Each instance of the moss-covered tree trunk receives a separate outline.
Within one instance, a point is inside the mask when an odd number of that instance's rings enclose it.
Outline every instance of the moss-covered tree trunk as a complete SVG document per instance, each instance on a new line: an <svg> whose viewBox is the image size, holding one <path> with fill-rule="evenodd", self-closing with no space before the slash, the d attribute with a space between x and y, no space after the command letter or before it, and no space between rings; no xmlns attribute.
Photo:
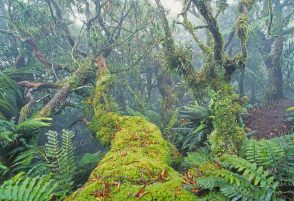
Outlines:
<svg viewBox="0 0 294 201"><path fill-rule="evenodd" d="M109 99L108 91L111 85L111 76L106 66L104 57L99 57L97 61L98 72L97 77L96 91L92 101L95 115L91 124L91 127L97 134L98 139L106 145L111 146L110 150L92 173L87 183L80 189L67 198L67 200L81 201L110 200L120 201L131 200L150 200L167 201L180 200L184 201L195 200L194 195L190 192L183 188L182 184L184 181L181 175L169 166L171 162L177 155L176 149L169 143L162 138L160 131L156 126L148 122L145 119L137 117L119 116L118 114L111 112L111 105Z"/></svg>
<svg viewBox="0 0 294 201"><path fill-rule="evenodd" d="M182 14L184 19L183 24L184 28L188 31L201 50L204 57L204 62L202 67L199 71L195 71L195 69L191 62L187 57L187 52L181 48L177 47L173 39L166 14L160 0L156 0L162 21L165 34L165 47L164 51L168 67L172 69L176 69L186 80L195 94L203 88L208 88L216 93L212 98L214 102L213 107L213 118L214 132L209 136L209 140L213 152L217 154L226 152L235 153L240 144L245 136L245 132L238 122L238 117L242 110L241 105L243 101L235 94L233 89L230 85L231 78L236 69L244 70L247 58L248 22L248 13L256 0L244 0L240 1L238 8L240 14L236 21L236 25L234 35L236 32L241 44L241 51L231 58L224 53L224 41L216 17L213 13L210 1L195 0L189 1L185 1ZM195 6L206 23L205 27L209 32L213 41L209 44L204 44L197 35L194 26L188 19L186 14L192 3Z"/></svg>
<svg viewBox="0 0 294 201"><path fill-rule="evenodd" d="M284 98L283 89L283 79L281 63L281 58L283 50L283 38L280 34L275 40L273 46L273 55L267 57L269 58L264 62L268 71L269 79L270 77L269 95L269 99L272 100L277 100L282 99Z"/></svg>
<svg viewBox="0 0 294 201"><path fill-rule="evenodd" d="M160 93L162 97L161 110L161 119L162 129L164 133L164 134L168 134L170 132L168 126L168 125L170 122L172 117L177 111L176 112L177 97L174 92L173 85L171 84L173 84L170 76L163 72L157 79L158 83L158 88Z"/></svg>

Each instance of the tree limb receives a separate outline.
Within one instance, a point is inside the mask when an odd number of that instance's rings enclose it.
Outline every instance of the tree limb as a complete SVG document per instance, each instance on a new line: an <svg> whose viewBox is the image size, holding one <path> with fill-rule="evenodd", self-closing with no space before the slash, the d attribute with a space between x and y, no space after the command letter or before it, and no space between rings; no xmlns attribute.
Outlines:
<svg viewBox="0 0 294 201"><path fill-rule="evenodd" d="M211 11L205 2L206 1L200 0L192 0L192 1L197 8L200 13L206 21L207 23L208 28L214 39L214 57L217 62L222 62L223 58L223 40L222 36L220 32L220 29L217 23L216 19L213 15Z"/></svg>

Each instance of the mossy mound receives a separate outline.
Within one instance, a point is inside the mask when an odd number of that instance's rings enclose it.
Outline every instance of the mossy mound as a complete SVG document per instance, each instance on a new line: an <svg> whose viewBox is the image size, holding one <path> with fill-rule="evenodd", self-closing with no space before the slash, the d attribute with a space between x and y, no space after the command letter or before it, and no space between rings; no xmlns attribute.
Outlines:
<svg viewBox="0 0 294 201"><path fill-rule="evenodd" d="M184 200L182 201L196 200L193 194L182 187L183 179L181 175L169 166L172 159L170 155L171 149L169 143L163 139L159 129L154 125L142 118L136 117L117 117L115 119L115 132L109 135L113 136L111 143L111 149L102 160L97 167L92 173L88 181L85 185L70 196L67 200L81 201L108 200L122 201L129 200L155 200L159 201Z"/></svg>

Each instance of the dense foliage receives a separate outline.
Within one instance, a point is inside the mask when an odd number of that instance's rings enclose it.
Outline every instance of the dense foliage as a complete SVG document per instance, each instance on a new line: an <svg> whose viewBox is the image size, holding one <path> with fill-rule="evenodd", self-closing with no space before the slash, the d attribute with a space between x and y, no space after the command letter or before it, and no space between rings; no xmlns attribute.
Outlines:
<svg viewBox="0 0 294 201"><path fill-rule="evenodd" d="M33 200L165 200L250 200L255 201L294 200L294 114L293 21L294 13L292 0L240 0L236 1L218 0L73 0L0 0L0 200L22 201Z"/></svg>

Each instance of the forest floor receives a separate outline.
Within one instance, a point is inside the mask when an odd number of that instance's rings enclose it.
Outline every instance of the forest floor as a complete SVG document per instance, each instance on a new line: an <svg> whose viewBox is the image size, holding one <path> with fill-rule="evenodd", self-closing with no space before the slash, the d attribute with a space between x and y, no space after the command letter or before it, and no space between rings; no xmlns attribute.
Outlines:
<svg viewBox="0 0 294 201"><path fill-rule="evenodd" d="M249 110L243 117L246 128L247 133L253 133L253 137L256 139L269 139L275 137L284 135L293 132L293 129L286 119L286 109L294 105L294 102L292 101L283 100L278 102L272 103L265 106L260 106Z"/></svg>

